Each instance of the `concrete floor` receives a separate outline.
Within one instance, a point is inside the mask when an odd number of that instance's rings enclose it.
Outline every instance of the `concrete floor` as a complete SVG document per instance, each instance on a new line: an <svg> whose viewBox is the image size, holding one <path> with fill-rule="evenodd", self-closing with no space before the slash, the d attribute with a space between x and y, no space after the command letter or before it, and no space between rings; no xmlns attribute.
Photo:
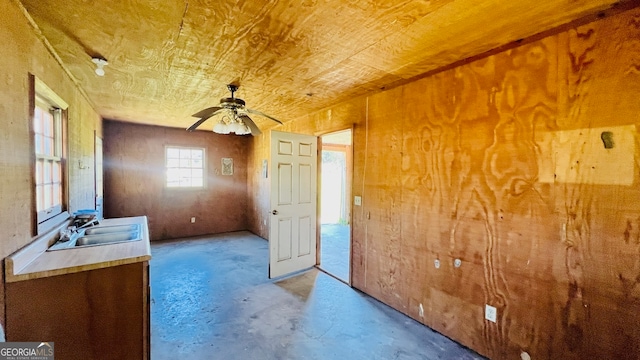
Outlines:
<svg viewBox="0 0 640 360"><path fill-rule="evenodd" d="M321 224L321 248L320 267L324 270L336 277L348 283L349 283L350 239L350 226L338 224Z"/></svg>
<svg viewBox="0 0 640 360"><path fill-rule="evenodd" d="M150 271L152 291L151 320L151 356L153 360L174 359L433 359L481 359L482 357L366 295L315 269L284 279L274 281L267 279L268 257L268 242L246 231L212 236L153 243Z"/></svg>

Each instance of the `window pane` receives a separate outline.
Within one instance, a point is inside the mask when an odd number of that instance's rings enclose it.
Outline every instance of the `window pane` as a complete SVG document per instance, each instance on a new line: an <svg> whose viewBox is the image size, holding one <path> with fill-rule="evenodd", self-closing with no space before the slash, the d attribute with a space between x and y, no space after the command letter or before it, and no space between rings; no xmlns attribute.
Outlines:
<svg viewBox="0 0 640 360"><path fill-rule="evenodd" d="M43 140L43 145L42 149L41 154L46 155L52 155L53 151L53 145L54 145L51 138L47 137L44 137Z"/></svg>
<svg viewBox="0 0 640 360"><path fill-rule="evenodd" d="M186 159L190 158L191 154L191 150L189 149L180 149L180 158L183 159L187 158Z"/></svg>
<svg viewBox="0 0 640 360"><path fill-rule="evenodd" d="M189 178L181 178L180 181L180 186L183 187L190 187L191 185L191 179Z"/></svg>
<svg viewBox="0 0 640 360"><path fill-rule="evenodd" d="M36 188L36 200L37 206L36 204L37 209L35 210L40 211L44 209L44 193L43 186L41 185L37 185Z"/></svg>
<svg viewBox="0 0 640 360"><path fill-rule="evenodd" d="M53 171L52 177L52 181L55 182L61 182L61 163L56 161L56 162L53 163L52 168L52 173Z"/></svg>
<svg viewBox="0 0 640 360"><path fill-rule="evenodd" d="M47 209L53 206L52 195L52 185L48 184L44 186L44 204L43 202L44 208L42 209Z"/></svg>
<svg viewBox="0 0 640 360"><path fill-rule="evenodd" d="M43 139L41 134L36 134L35 137L35 150L36 154L43 154Z"/></svg>
<svg viewBox="0 0 640 360"><path fill-rule="evenodd" d="M191 178L191 169L180 169L180 178Z"/></svg>
<svg viewBox="0 0 640 360"><path fill-rule="evenodd" d="M34 119L34 132L37 133L42 133L43 129L42 112L42 110L38 107L35 108Z"/></svg>
<svg viewBox="0 0 640 360"><path fill-rule="evenodd" d="M55 141L56 141L55 137L51 137L50 140L51 146L48 150L48 152L47 154L51 156L56 156L56 152L55 149L56 145Z"/></svg>
<svg viewBox="0 0 640 360"><path fill-rule="evenodd" d="M50 183L51 181L51 163L48 161L44 161L43 170L43 182L46 183Z"/></svg>
<svg viewBox="0 0 640 360"><path fill-rule="evenodd" d="M203 151L199 149L195 149L191 151L191 157L194 159L202 159L203 155Z"/></svg>
<svg viewBox="0 0 640 360"><path fill-rule="evenodd" d="M195 168L203 168L203 164L202 159L195 159L193 160L192 161L192 167Z"/></svg>
<svg viewBox="0 0 640 360"><path fill-rule="evenodd" d="M44 182L43 177L43 161L41 160L36 160L35 179L37 185L41 184Z"/></svg>
<svg viewBox="0 0 640 360"><path fill-rule="evenodd" d="M179 150L175 148L167 148L167 158L173 158L175 159L179 158Z"/></svg>
<svg viewBox="0 0 640 360"><path fill-rule="evenodd" d="M180 174L180 170L178 169L167 169L167 181L170 182L179 182Z"/></svg>
<svg viewBox="0 0 640 360"><path fill-rule="evenodd" d="M59 183L57 183L53 185L53 192L52 196L53 200L53 205L58 205L62 203L62 191L61 184Z"/></svg>
<svg viewBox="0 0 640 360"><path fill-rule="evenodd" d="M181 158L180 161L180 167L186 168L184 167L189 167L191 166L191 162L189 158L183 159L185 158Z"/></svg>
<svg viewBox="0 0 640 360"><path fill-rule="evenodd" d="M192 172L192 177L195 178L203 178L203 170L201 169L193 169Z"/></svg>
<svg viewBox="0 0 640 360"><path fill-rule="evenodd" d="M54 124L53 117L51 113L47 112L43 112L42 115L44 116L42 116L44 123L44 127L43 132L45 136L53 137L54 131L53 133Z"/></svg>
<svg viewBox="0 0 640 360"><path fill-rule="evenodd" d="M192 186L202 187L203 185L203 178L195 178L195 176L192 180Z"/></svg>
<svg viewBox="0 0 640 360"><path fill-rule="evenodd" d="M179 159L167 159L167 167L170 168L174 168L179 167Z"/></svg>

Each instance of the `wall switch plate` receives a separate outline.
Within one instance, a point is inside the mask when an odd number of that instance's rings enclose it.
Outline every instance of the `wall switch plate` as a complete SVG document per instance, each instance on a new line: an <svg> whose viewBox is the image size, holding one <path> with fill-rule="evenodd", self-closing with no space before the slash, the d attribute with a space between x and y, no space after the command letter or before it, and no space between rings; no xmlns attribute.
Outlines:
<svg viewBox="0 0 640 360"><path fill-rule="evenodd" d="M487 304L486 306L485 304L485 319L495 323L497 322L497 309L494 307Z"/></svg>
<svg viewBox="0 0 640 360"><path fill-rule="evenodd" d="M190 221L191 223L195 223L196 221L196 217L191 217Z"/></svg>
<svg viewBox="0 0 640 360"><path fill-rule="evenodd" d="M420 302L419 307L419 315L420 317L424 317L424 309L422 304Z"/></svg>
<svg viewBox="0 0 640 360"><path fill-rule="evenodd" d="M354 205L359 206L363 205L362 204L362 200L361 196L355 196L354 199Z"/></svg>

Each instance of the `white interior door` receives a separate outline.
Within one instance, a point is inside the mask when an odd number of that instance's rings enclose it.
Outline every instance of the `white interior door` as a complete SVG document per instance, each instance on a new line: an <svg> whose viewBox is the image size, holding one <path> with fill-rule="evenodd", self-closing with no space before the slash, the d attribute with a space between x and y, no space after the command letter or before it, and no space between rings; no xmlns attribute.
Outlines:
<svg viewBox="0 0 640 360"><path fill-rule="evenodd" d="M273 278L314 266L316 262L316 228L317 156L317 138L313 136L273 131L271 135L271 215L269 245L270 258L269 277Z"/></svg>

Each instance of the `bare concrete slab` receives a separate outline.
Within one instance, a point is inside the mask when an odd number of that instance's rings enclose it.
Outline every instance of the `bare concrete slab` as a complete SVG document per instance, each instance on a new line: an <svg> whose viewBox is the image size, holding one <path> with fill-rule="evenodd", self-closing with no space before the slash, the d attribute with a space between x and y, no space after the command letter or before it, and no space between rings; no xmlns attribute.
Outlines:
<svg viewBox="0 0 640 360"><path fill-rule="evenodd" d="M152 293L151 322L151 354L153 360L176 359L427 359L483 359L479 355L366 295L323 273L313 269L289 278L272 280L267 279L268 261L268 242L248 232L239 232L205 237L152 243L151 278Z"/></svg>

